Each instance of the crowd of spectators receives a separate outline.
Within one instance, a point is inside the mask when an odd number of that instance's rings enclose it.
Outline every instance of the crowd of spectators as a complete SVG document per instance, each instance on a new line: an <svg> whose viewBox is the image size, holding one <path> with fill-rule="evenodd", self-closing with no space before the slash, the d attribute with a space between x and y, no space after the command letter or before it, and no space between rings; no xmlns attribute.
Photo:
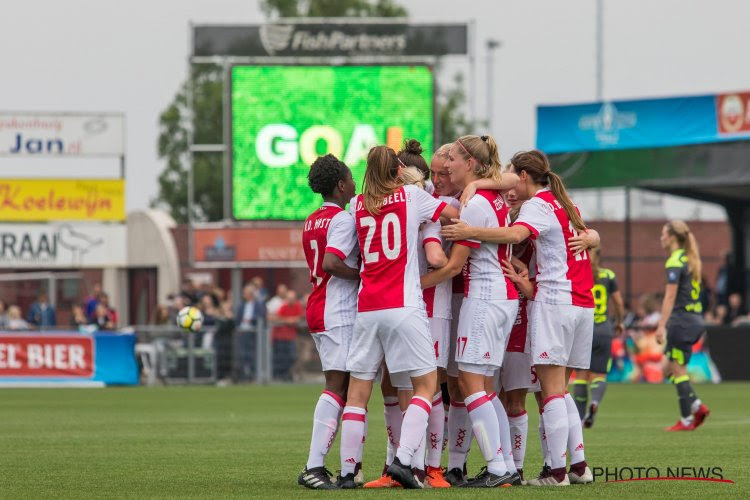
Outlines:
<svg viewBox="0 0 750 500"><path fill-rule="evenodd" d="M49 295L45 292L40 293L24 315L20 307L16 304L8 306L0 299L0 329L18 331L69 329L85 332L101 330L111 330L118 327L118 316L116 310L109 304L109 297L102 289L101 284L95 284L90 295L85 298L81 303L72 305L70 313L70 321L68 325L59 323L56 307L49 301Z"/></svg>

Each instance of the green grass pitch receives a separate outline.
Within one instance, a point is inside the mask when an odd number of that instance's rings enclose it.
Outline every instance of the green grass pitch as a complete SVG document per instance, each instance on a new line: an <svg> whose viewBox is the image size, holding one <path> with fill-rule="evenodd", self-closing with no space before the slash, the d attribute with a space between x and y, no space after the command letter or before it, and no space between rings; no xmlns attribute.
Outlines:
<svg viewBox="0 0 750 500"><path fill-rule="evenodd" d="M587 461L594 467L654 466L665 472L667 467L721 467L723 476L736 484L689 481L630 482L538 489L519 487L497 490L367 491L315 492L296 485L297 476L305 462L309 443L312 412L321 387L311 385L80 389L3 389L0 407L0 495L4 498L320 498L326 496L361 498L397 498L558 497L581 498L621 497L700 498L731 497L750 498L750 419L748 399L750 384L728 383L720 385L698 385L697 392L713 411L706 424L694 433L665 433L662 428L676 422L678 409L673 386L610 385L594 429L585 431ZM380 474L385 446L381 397L376 393L370 404L369 434L365 452L365 471L368 481ZM530 436L526 462L527 473L536 473L540 466L536 411L530 411ZM338 470L338 441L329 457L328 469ZM471 450L470 472L477 472L481 458L477 450Z"/></svg>

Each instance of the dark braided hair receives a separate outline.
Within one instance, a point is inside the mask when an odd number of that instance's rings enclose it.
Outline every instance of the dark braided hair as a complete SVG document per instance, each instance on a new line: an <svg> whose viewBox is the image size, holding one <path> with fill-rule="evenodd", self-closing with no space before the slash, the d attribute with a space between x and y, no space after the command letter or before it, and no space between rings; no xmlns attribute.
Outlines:
<svg viewBox="0 0 750 500"><path fill-rule="evenodd" d="M308 183L313 192L318 193L325 197L330 196L337 185L339 181L346 180L349 168L332 154L327 154L317 158L312 164L308 174Z"/></svg>

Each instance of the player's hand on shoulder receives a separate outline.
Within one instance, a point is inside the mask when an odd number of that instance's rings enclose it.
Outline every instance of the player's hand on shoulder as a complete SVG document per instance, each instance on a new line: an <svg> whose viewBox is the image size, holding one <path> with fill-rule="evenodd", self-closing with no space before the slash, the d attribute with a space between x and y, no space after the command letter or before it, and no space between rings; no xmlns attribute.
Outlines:
<svg viewBox="0 0 750 500"><path fill-rule="evenodd" d="M443 226L441 230L441 236L449 241L455 241L467 239L471 239L472 237L473 228L465 222L458 219L450 219L454 224Z"/></svg>
<svg viewBox="0 0 750 500"><path fill-rule="evenodd" d="M464 189L461 195L460 201L462 207L467 206L471 198L476 194L477 188L475 182L470 182Z"/></svg>

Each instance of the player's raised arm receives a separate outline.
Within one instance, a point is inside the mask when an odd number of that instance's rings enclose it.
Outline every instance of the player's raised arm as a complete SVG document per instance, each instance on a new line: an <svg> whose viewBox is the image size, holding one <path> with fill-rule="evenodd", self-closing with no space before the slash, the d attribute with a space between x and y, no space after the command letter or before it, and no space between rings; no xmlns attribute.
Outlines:
<svg viewBox="0 0 750 500"><path fill-rule="evenodd" d="M450 241L457 241L467 239L474 239L491 243L517 244L530 237L532 233L526 226L516 225L509 227L489 228L485 228L470 226L465 222L454 219L455 224L443 228L441 232L441 236Z"/></svg>

